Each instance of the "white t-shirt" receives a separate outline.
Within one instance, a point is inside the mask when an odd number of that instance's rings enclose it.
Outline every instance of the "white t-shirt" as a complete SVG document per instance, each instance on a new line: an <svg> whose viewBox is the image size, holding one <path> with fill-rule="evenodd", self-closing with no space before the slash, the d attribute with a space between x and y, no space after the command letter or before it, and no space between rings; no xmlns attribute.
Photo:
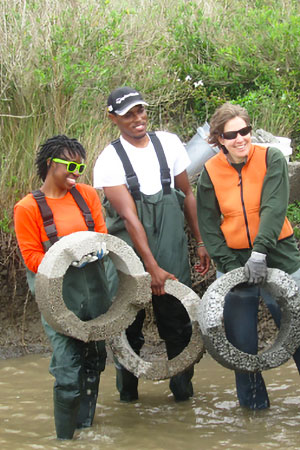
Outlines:
<svg viewBox="0 0 300 450"><path fill-rule="evenodd" d="M140 191L147 195L155 194L162 189L160 177L160 166L152 143L150 140L146 148L139 148L132 145L121 136L121 142L127 154L139 181L140 185ZM126 184L126 178L124 168L120 158L116 152L115 148L110 144L102 151L97 160L94 169L94 187L98 189ZM177 135L161 131L156 133L162 145L170 171L171 177L171 187L174 187L174 177L183 172L190 164L190 160L184 147Z"/></svg>

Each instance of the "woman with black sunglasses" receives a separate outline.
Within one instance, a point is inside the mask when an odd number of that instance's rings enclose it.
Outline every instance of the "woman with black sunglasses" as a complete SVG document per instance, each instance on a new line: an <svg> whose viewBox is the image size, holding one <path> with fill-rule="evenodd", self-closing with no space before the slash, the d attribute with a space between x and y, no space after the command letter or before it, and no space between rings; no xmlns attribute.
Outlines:
<svg viewBox="0 0 300 450"><path fill-rule="evenodd" d="M273 147L267 148L251 143L251 130L250 119L246 110L238 105L225 103L215 111L210 123L210 134L208 140L210 144L219 147L220 152L206 163L198 181L197 202L199 226L203 240L210 256L216 263L218 276L242 266L248 282L237 286L225 296L224 313L224 325L227 338L238 349L250 354L256 354L258 350L257 321L259 298L261 294L270 310L277 326L280 327L280 310L274 299L260 287L267 277L267 267L280 269L292 275L300 289L300 255L293 234L293 230L286 216L286 212L289 198L289 184L287 163L281 151ZM251 409L263 409L269 407L269 399L261 373L246 373L235 371L237 394L241 406ZM300 373L300 349L293 356Z"/></svg>
<svg viewBox="0 0 300 450"><path fill-rule="evenodd" d="M34 294L34 277L45 254L53 241L53 232L55 236L54 240L72 233L91 229L91 220L86 220L82 211L82 206L90 211L93 221L92 227L95 232L108 233L102 216L101 205L97 192L93 187L77 182L85 167L83 161L86 155L84 147L76 140L60 135L47 140L39 149L36 160L37 172L42 181L41 189L30 193L15 205L14 214L16 236L27 269L29 285ZM91 426L94 418L99 386L100 374L105 368L106 354L104 341L86 343L57 332L42 318L42 322L53 349L49 371L55 378L53 394L56 432L59 439L72 439L75 429ZM103 264L103 251L85 258L85 263L75 261L68 269L64 277L63 286L63 296L66 306L82 320L90 320L106 312L110 305L108 285ZM52 229L45 219L45 208L39 199L46 202L53 215Z"/></svg>

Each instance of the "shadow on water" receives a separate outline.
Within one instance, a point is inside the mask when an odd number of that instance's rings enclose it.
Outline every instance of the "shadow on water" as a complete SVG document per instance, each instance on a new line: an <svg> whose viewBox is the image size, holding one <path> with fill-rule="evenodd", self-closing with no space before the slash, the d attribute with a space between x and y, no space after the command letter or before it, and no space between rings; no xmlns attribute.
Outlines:
<svg viewBox="0 0 300 450"><path fill-rule="evenodd" d="M194 382L195 394L192 400L178 404L174 402L168 388L168 381L155 382L140 380L140 400L132 404L124 404L119 402L115 386L115 373L113 365L109 364L101 378L99 397L94 425L91 429L76 432L74 441L57 441L55 437L52 404L52 391L53 379L48 373L49 358L41 356L28 356L20 358L0 361L0 450L51 449L62 449L109 450L113 449L150 450L252 449L298 449L300 440L300 391L298 374L294 365L291 361L280 367L264 373L271 401L271 407L268 411L250 412L239 408L236 401L233 372L222 367L206 354L196 367Z"/></svg>

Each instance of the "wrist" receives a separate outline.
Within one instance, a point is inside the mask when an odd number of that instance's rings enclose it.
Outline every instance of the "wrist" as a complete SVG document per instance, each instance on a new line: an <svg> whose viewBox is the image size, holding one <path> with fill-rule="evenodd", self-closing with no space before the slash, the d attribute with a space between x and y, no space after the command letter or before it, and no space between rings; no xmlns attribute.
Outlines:
<svg viewBox="0 0 300 450"><path fill-rule="evenodd" d="M252 251L251 255L251 259L255 261L265 261L266 259L266 254L254 251Z"/></svg>
<svg viewBox="0 0 300 450"><path fill-rule="evenodd" d="M196 242L196 247L198 248L205 247L205 245L203 241L201 240L200 240Z"/></svg>
<svg viewBox="0 0 300 450"><path fill-rule="evenodd" d="M151 274L155 272L158 268L159 266L156 260L153 257L153 260L149 261L143 261L144 263L145 268L147 272Z"/></svg>

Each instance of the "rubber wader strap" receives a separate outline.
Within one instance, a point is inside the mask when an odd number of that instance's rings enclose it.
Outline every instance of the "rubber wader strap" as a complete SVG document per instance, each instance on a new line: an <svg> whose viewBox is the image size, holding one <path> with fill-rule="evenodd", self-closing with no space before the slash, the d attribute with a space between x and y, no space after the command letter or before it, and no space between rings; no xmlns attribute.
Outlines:
<svg viewBox="0 0 300 450"><path fill-rule="evenodd" d="M116 151L122 162L124 169L130 193L135 200L140 200L141 196L140 191L140 185L138 179L130 161L125 150L124 150L123 146L120 141L120 139L118 139L110 143L115 147Z"/></svg>
<svg viewBox="0 0 300 450"><path fill-rule="evenodd" d="M141 198L140 193L140 186L139 182L135 172L124 148L119 139L118 139L110 143L115 147L116 151L122 162L125 171L126 179L128 184L129 190L132 196L135 200L139 200ZM171 182L170 170L168 166L167 162L161 143L155 133L156 132L148 132L148 134L154 147L159 162L160 168L161 182L164 195L172 193L170 188Z"/></svg>
<svg viewBox="0 0 300 450"><path fill-rule="evenodd" d="M159 163L160 167L161 181L162 186L164 195L166 194L170 194L171 192L171 187L170 189L171 181L170 170L168 166L166 158L160 141L155 133L156 132L148 132L148 134L151 140L155 150Z"/></svg>
<svg viewBox="0 0 300 450"><path fill-rule="evenodd" d="M43 192L39 190L36 190L31 193L36 201L40 211L43 221L44 228L48 238L51 243L51 245L58 241L57 231L53 218L53 214L51 210L46 201L46 200L45 196Z"/></svg>
<svg viewBox="0 0 300 450"><path fill-rule="evenodd" d="M85 222L88 228L88 231L94 231L95 225L91 212L86 202L80 193L76 188L75 185L70 191L70 192L74 199L76 203L80 209L85 220Z"/></svg>
<svg viewBox="0 0 300 450"><path fill-rule="evenodd" d="M58 241L57 230L54 221L52 212L46 201L45 196L43 192L39 190L34 190L32 194L38 205L43 221L44 228L51 245ZM87 204L82 196L78 190L74 186L70 191L73 197L75 202L81 211L82 213L89 231L94 231L94 221L90 210Z"/></svg>

